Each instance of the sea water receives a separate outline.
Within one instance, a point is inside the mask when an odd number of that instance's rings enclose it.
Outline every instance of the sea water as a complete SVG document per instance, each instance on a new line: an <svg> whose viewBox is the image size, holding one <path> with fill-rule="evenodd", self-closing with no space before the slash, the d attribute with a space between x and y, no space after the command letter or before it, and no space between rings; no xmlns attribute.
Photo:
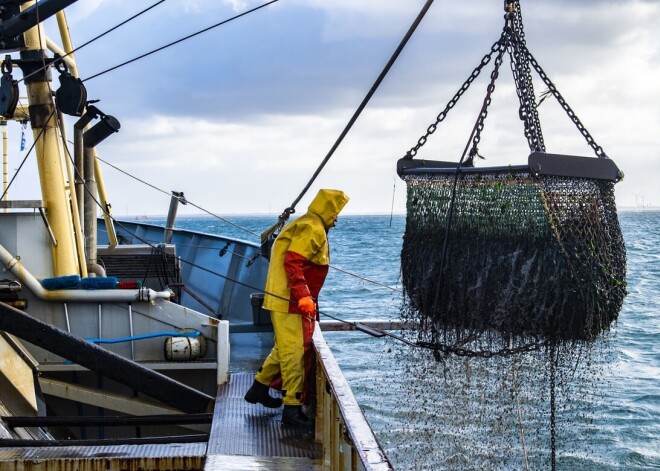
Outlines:
<svg viewBox="0 0 660 471"><path fill-rule="evenodd" d="M454 364L437 365L428 353L411 350L390 339L372 338L360 332L324 334L366 416L396 469L550 469L547 411L547 365L538 359L505 360L490 363L449 360ZM628 294L618 321L610 333L585 352L580 352L564 392L566 400L557 409L557 469L630 470L660 469L660 254L660 212L621 211L619 217L627 247L628 270L627 274ZM320 311L345 319L398 319L402 298L400 279L400 252L406 216L341 216L337 227L329 232L332 266L319 301ZM177 227L259 241L256 235L275 222L276 216L226 218L251 233L212 217L179 218ZM528 391L505 391L510 371L517 371L516 382ZM497 382L486 379L501 367Z"/></svg>

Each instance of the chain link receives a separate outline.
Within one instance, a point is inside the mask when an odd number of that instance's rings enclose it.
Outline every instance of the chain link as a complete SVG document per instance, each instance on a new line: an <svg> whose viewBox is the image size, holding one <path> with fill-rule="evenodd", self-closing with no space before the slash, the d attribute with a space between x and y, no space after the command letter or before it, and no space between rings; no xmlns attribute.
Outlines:
<svg viewBox="0 0 660 471"><path fill-rule="evenodd" d="M595 154L600 158L608 158L605 152L601 146L597 144L591 135L565 100L556 87L538 63L524 45L523 49L528 57L529 62L535 70L550 92L554 96L585 139L590 147L594 150Z"/></svg>
<svg viewBox="0 0 660 471"><path fill-rule="evenodd" d="M508 33L505 36L505 41L499 45L498 53L495 59L495 65L493 70L491 73L491 79L487 87L487 91L481 111L477 121L475 134L472 141L472 148L469 154L468 165L472 165L474 157L479 155L478 152L478 145L481 139L481 134L485 124L485 120L488 114L488 109L492 101L492 94L495 89L495 83L499 75L499 70L503 60L503 55L506 49L505 44L508 39Z"/></svg>
<svg viewBox="0 0 660 471"><path fill-rule="evenodd" d="M420 137L416 145L409 150L406 155L407 158L413 158L421 147L425 145L430 135L436 131L438 124L444 120L451 109L452 109L474 81L480 74L483 68L490 63L493 54L499 51L504 42L505 32L503 32L499 40L492 45L490 52L485 55L481 60L480 64L475 68L466 80L448 103L443 111L438 114L434 123L431 124L424 135Z"/></svg>
<svg viewBox="0 0 660 471"><path fill-rule="evenodd" d="M527 55L521 51L526 47L525 36L520 5L517 1L509 17L512 31L511 40L508 46L508 50L511 61L511 68L520 104L519 115L524 124L524 133L527 139L531 151L545 151L545 146L535 98L533 83Z"/></svg>
<svg viewBox="0 0 660 471"><path fill-rule="evenodd" d="M480 74L483 68L490 63L494 54L500 55L505 47L510 59L510 65L520 105L519 110L519 116L524 124L524 133L531 151L540 151L545 152L546 149L536 102L531 70L535 70L550 92L556 99L599 158L608 158L602 147L598 145L527 48L520 5L517 0L512 10L505 16L507 23L498 41L493 44L490 51L483 57L480 63L461 86L443 110L436 118L435 122L429 125L424 135L419 138L417 144L408 151L405 158L410 159L416 156L420 148L425 145L429 138ZM480 114L477 132L474 138L470 158L477 154L477 145L480 140L487 109Z"/></svg>

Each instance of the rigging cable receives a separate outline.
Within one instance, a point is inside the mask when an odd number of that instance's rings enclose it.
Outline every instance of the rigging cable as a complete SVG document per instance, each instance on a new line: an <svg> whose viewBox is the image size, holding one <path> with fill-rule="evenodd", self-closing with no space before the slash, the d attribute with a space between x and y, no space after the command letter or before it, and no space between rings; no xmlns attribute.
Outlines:
<svg viewBox="0 0 660 471"><path fill-rule="evenodd" d="M319 316L323 315L337 321L351 326L356 329L373 336L376 335L379 337L386 336L412 347L431 350L435 353L438 349L438 345L427 344L423 342L413 342L400 335L394 334L385 330L374 328L366 328L366 326L362 326L357 322L345 320L322 311L318 310ZM256 287L210 269L185 259L180 260L192 267L197 268L205 272L222 278L230 282L247 288L260 293L267 294L285 300L285 298ZM149 246L156 251L162 251L162 248L158 245L150 243L149 241L128 230L121 222L115 219L92 193L86 185L84 185L85 190L95 202L102 212L106 214L116 224L130 234L136 239ZM65 146L66 151L70 159L72 158L67 146Z"/></svg>
<svg viewBox="0 0 660 471"><path fill-rule="evenodd" d="M112 67L86 78L81 82L85 82L100 76L146 57L189 39L204 33L215 28L247 15L272 4L280 0L272 0L268 2L251 9L215 24L201 30L179 39L146 53Z"/></svg>
<svg viewBox="0 0 660 471"><path fill-rule="evenodd" d="M303 197L309 189L341 143L359 117L393 65L431 6L434 0L427 0L419 13L385 66L368 92L333 145L306 185L301 192L288 208L287 207L279 218L279 223L272 230L282 226L291 214L295 213L295 207Z"/></svg>
<svg viewBox="0 0 660 471"><path fill-rule="evenodd" d="M42 136L46 128L43 127L32 144L30 148L26 154L18 168L16 170L13 177L8 184L6 189L5 189L0 197L0 201L4 199L5 196L12 184L16 178L39 140ZM54 108L48 118L49 121L55 112Z"/></svg>
<svg viewBox="0 0 660 471"><path fill-rule="evenodd" d="M64 60L66 57L71 55L99 39L133 20L164 2L166 0L160 0L155 3L125 20L86 42L63 55L55 58L49 65L56 65ZM41 68L35 70L21 79L19 83L40 72L48 68L46 65ZM37 15L38 13L38 1L37 4Z"/></svg>
<svg viewBox="0 0 660 471"><path fill-rule="evenodd" d="M255 236L259 236L259 234L251 230L241 226L195 204L186 198L186 202L190 205L219 220L236 228ZM172 197L172 194L142 179L133 175L97 156L97 159L105 164L131 178L157 191ZM345 270L333 265L328 265L333 269L366 282L391 290L397 292L402 292L401 289L389 286L376 281ZM248 258L244 256L240 256L243 258Z"/></svg>
<svg viewBox="0 0 660 471"><path fill-rule="evenodd" d="M431 351L436 355L444 353L443 346L437 344L426 342L409 340L404 337L385 330L363 326L359 322L349 321L319 310L318 310L319 316L323 315L337 321L350 326L369 335L381 337L385 336L414 348L426 349ZM197 268L209 274L217 276L230 282L250 289L256 292L267 294L285 300L289 300L282 297L238 280L187 260L181 258L181 261L192 267ZM138 240L155 250L160 251L163 249L157 245L151 243L147 240L130 231L111 215L107 211L96 198L93 194L92 198L96 203L99 208L119 226ZM525 345L520 347L511 349L501 350L497 352L486 352L487 355L494 356L510 354L512 352L525 352L538 349L538 345L532 346ZM474 352L467 350L463 351L459 349L451 351L454 355L474 356ZM85 184L85 191L90 192Z"/></svg>
<svg viewBox="0 0 660 471"><path fill-rule="evenodd" d="M306 187L296 200L292 206L296 204L304 195L352 126L380 84L416 28L433 2L433 0L427 0L422 10L384 69L374 85L367 95L333 148ZM279 1L273 0L272 1L186 37L146 54L85 79L85 81L103 74L190 38L264 7ZM415 348L429 349L435 352L439 348L435 345L428 345L423 342L413 342L403 337L384 330L376 329L370 329L372 333L377 333L381 336L386 336ZM221 277L231 282L271 296L281 297L237 280L186 260L181 260L189 265L211 274ZM113 217L89 189L87 185L83 185L86 191L101 210L118 225L129 232L122 224ZM319 310L318 314L323 315L339 322L351 325L355 328L369 334L367 329L361 329L358 323L339 318ZM158 251L163 249L148 242L135 234L134 237ZM45 129L43 128L25 158L23 163ZM72 157L67 146L64 147L71 161ZM47 67L44 57L43 68ZM53 109L51 116L56 111Z"/></svg>
<svg viewBox="0 0 660 471"><path fill-rule="evenodd" d="M255 236L260 235L253 231L230 221L199 206L192 202L186 198L186 203L221 221L232 226ZM99 157L97 157L98 160L129 177L158 191L171 197L171 193L164 190L129 173L114 165ZM177 198L181 201L181 197Z"/></svg>

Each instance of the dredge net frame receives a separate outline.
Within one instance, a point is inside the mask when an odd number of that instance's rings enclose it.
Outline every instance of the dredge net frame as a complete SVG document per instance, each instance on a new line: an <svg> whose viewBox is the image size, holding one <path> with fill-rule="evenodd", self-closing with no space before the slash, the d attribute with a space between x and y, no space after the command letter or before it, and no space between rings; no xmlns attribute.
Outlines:
<svg viewBox="0 0 660 471"><path fill-rule="evenodd" d="M489 356L533 349L551 342L593 340L617 319L625 294L625 248L616 213L613 182L586 178L534 175L526 168L503 167L443 173L403 175L408 187L406 228L401 257L404 292L403 317L417 325L418 340L442 353Z"/></svg>

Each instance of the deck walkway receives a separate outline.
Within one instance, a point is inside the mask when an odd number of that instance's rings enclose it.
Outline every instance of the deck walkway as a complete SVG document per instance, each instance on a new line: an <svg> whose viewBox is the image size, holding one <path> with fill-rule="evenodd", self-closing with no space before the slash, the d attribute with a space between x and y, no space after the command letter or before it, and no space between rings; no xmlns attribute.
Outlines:
<svg viewBox="0 0 660 471"><path fill-rule="evenodd" d="M219 386L208 442L134 445L120 445L15 447L0 448L0 469L22 470L27 468L36 470L69 469L86 470L109 469L181 469L212 471L218 470L231 471L261 469L287 471L318 471L327 469L321 465L322 445L302 436L302 431L282 428L280 424L281 409L269 409L259 404L253 405L244 401L243 396L254 380L254 373L236 373L231 376L229 384ZM1 437L8 432L0 429Z"/></svg>
<svg viewBox="0 0 660 471"><path fill-rule="evenodd" d="M254 379L254 374L246 373L232 374L229 384L218 387L213 423L208 443L205 470L209 471L219 469L227 470L250 469L306 470L321 470L320 460L322 455L322 445L303 437L301 431L284 428L280 426L281 409L269 409L259 404L254 405L246 402L243 397Z"/></svg>

